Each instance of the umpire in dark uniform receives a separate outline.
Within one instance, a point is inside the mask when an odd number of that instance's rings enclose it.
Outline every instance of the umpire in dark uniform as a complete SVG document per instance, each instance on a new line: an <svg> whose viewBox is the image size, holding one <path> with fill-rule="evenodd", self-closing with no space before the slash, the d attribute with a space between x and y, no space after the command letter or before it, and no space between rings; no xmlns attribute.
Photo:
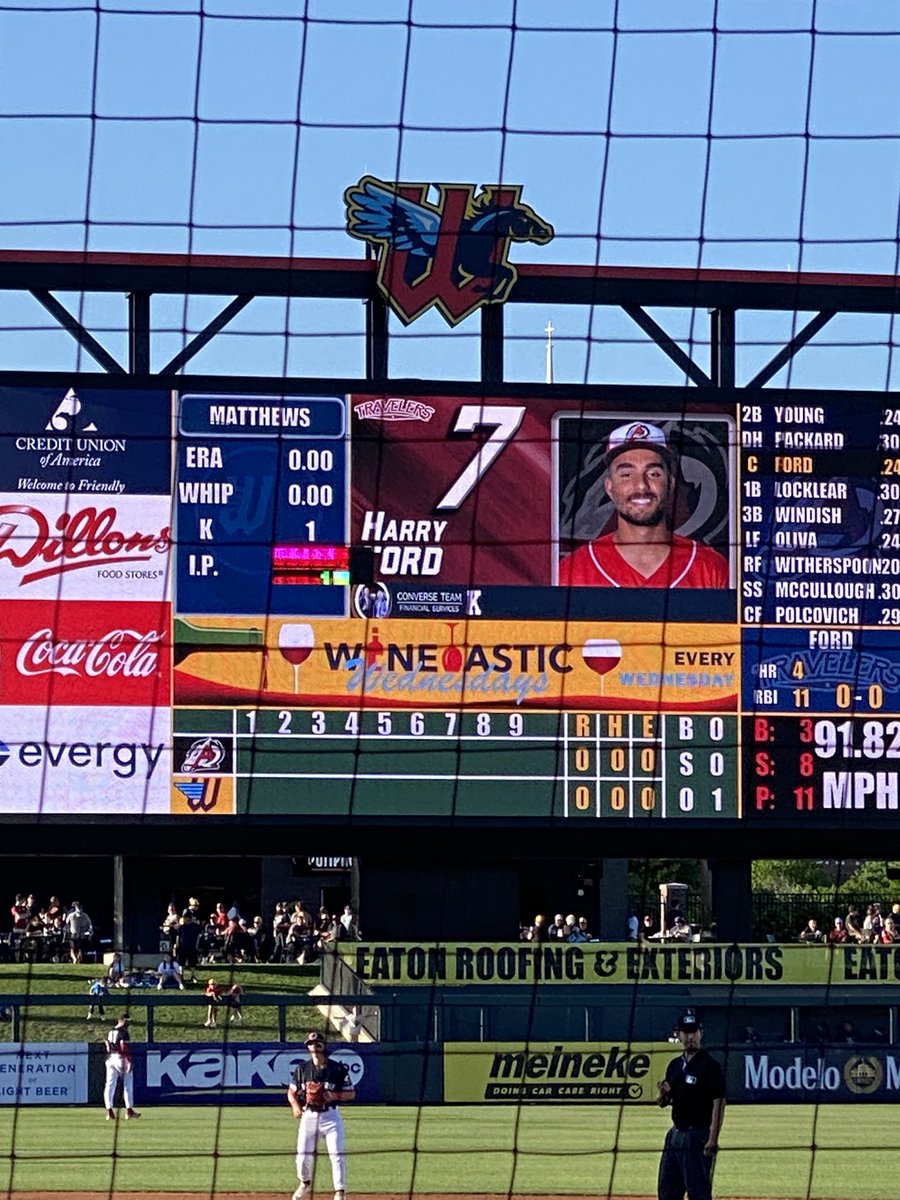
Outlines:
<svg viewBox="0 0 900 1200"><path fill-rule="evenodd" d="M665 1077L658 1085L658 1103L660 1107L672 1106L673 1126L667 1135L659 1167L658 1200L692 1200L711 1200L713 1172L725 1107L725 1082L722 1068L701 1045L703 1033L702 1026L694 1014L688 1013L679 1018L675 1029L684 1052L669 1063Z"/></svg>

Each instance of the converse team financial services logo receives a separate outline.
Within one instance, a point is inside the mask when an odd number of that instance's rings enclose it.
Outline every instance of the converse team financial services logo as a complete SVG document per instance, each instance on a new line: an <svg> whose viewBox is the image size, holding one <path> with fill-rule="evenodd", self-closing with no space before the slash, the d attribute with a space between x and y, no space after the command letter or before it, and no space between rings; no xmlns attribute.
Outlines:
<svg viewBox="0 0 900 1200"><path fill-rule="evenodd" d="M521 185L489 185L477 193L474 185L436 184L437 202L428 201L429 183L387 183L369 175L345 191L349 234L374 246L378 256L378 286L389 305L406 325L434 306L453 327L484 304L506 302L519 274L508 258L511 242L549 243L555 230L521 200Z"/></svg>

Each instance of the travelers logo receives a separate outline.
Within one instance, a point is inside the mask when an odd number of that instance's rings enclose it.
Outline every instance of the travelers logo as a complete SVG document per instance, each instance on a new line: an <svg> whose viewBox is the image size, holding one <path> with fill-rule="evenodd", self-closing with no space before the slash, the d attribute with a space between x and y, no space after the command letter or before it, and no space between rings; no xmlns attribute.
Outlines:
<svg viewBox="0 0 900 1200"><path fill-rule="evenodd" d="M225 749L221 741L210 737L206 737L194 741L184 758L180 771L187 773L214 772L223 764L225 758Z"/></svg>
<svg viewBox="0 0 900 1200"><path fill-rule="evenodd" d="M452 327L483 305L505 303L519 275L508 259L511 242L549 243L555 230L521 200L521 185L493 185L483 187L476 197L474 185L437 184L438 202L428 201L428 183L386 183L369 175L345 191L349 234L374 246L378 255L378 286L389 305L405 324L410 324L430 308L435 306Z"/></svg>

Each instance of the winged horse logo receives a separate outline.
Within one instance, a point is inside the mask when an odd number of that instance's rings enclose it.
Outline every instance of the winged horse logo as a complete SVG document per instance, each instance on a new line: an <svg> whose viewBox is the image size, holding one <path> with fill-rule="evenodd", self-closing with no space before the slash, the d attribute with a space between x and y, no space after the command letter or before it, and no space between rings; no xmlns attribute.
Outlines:
<svg viewBox="0 0 900 1200"><path fill-rule="evenodd" d="M345 192L349 234L376 247L379 259L378 283L383 296L406 325L434 306L452 326L486 303L504 303L519 274L508 258L511 242L549 243L555 230L521 200L521 186L485 185L476 196L473 185L439 184L437 204L428 201L429 184L387 183L367 175Z"/></svg>

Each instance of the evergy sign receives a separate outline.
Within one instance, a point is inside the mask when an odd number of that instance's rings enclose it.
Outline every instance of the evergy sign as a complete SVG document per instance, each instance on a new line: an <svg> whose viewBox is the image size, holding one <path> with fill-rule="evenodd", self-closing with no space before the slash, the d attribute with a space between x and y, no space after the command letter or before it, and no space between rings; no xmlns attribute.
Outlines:
<svg viewBox="0 0 900 1200"><path fill-rule="evenodd" d="M171 714L169 708L95 706L89 708L24 706L0 708L0 814L121 814L134 816L169 813L171 758Z"/></svg>

